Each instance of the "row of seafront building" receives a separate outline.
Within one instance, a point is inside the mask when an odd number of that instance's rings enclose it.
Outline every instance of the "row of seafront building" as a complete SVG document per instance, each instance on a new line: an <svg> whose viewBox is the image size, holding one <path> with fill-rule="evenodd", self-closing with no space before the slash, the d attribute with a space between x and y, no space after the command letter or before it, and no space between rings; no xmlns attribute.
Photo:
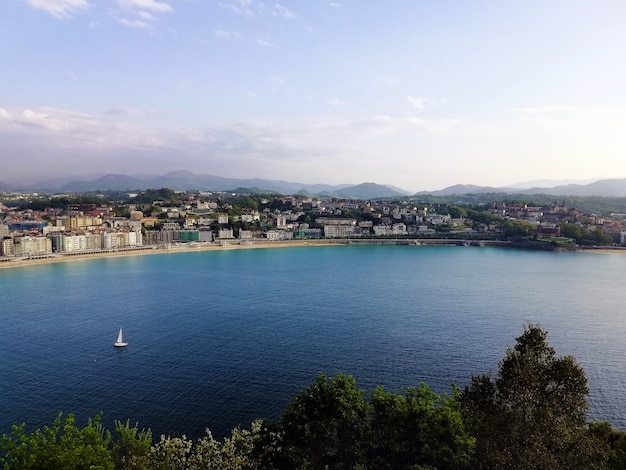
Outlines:
<svg viewBox="0 0 626 470"><path fill-rule="evenodd" d="M290 197L279 199L283 205L288 204L289 210L268 207L234 213L231 205L197 200L183 201L176 207L162 207L158 212L153 209L162 204L131 205L125 217L116 216L113 207L89 205L39 211L12 211L0 204L0 262L18 258L31 258L69 255L104 251L137 250L179 243L246 243L258 240L275 241L298 239L364 239L374 237L422 238L444 233L472 237L498 238L502 228L497 224L476 223L462 217L454 218L447 214L438 214L424 206L378 203L363 201L316 201ZM568 216L570 223L584 216L586 222L601 226L599 220L590 221L588 216L574 213L566 208L532 208L527 206L493 205L489 212L499 217L526 221L534 224L536 237L559 236L559 221ZM359 219L345 215L359 211L361 215ZM619 233L625 229L621 224L612 228Z"/></svg>
<svg viewBox="0 0 626 470"><path fill-rule="evenodd" d="M224 213L210 210L218 208L204 205L184 214L170 209L166 212L167 218L147 217L139 210L131 210L128 217L116 217L111 208L102 207L86 212L73 208L68 216L55 212L47 213L47 220L32 211L21 214L13 213L0 221L0 260L7 261L17 258L38 258L52 256L139 249L175 243L197 242L202 243L226 243L237 241L244 243L257 240L280 241L296 239L351 238L379 236L405 236L413 234L427 234L435 231L424 224L405 223L418 219L390 220L376 225L371 221L361 221L351 218L329 217L322 216L314 219L314 227L309 223L297 221L303 212L256 211L233 218ZM232 225L233 220L250 225L250 229L234 229ZM448 221L450 217L430 215L429 221ZM159 230L153 229L157 223Z"/></svg>

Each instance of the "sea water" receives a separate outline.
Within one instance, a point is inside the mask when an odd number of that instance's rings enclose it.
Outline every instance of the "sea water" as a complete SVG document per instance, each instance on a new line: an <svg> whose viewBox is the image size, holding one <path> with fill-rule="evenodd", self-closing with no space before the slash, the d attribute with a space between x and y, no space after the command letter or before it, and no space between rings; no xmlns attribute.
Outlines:
<svg viewBox="0 0 626 470"><path fill-rule="evenodd" d="M205 251L86 260L0 270L0 320L3 328L0 344L0 433L9 432L11 424L25 422L30 429L50 423L59 411L75 414L79 425L102 410L107 426L117 418L151 428L154 434L201 436L207 428L220 437L237 425L247 427L254 418L277 418L297 392L307 386L321 372L331 377L340 371L354 376L359 387L369 392L379 385L395 392L424 382L438 393L450 392L452 382L462 388L473 374L497 373L498 363L528 322L548 329L548 339L559 355L573 355L584 368L590 384L591 418L610 421L617 428L626 429L626 319L624 315L626 256L617 254L553 253L478 247L378 246L335 246ZM113 348L119 327L124 327L127 348Z"/></svg>

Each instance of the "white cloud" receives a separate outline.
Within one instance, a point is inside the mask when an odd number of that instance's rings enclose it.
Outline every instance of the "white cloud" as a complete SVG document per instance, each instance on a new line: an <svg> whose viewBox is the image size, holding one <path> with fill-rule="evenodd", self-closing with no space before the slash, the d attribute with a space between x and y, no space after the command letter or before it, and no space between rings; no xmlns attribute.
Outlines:
<svg viewBox="0 0 626 470"><path fill-rule="evenodd" d="M424 109L425 106L433 103L433 100L427 97L418 97L408 96L407 99L410 104L416 109Z"/></svg>
<svg viewBox="0 0 626 470"><path fill-rule="evenodd" d="M157 21L157 18L151 13L147 11L145 11L141 10L143 11L138 11L137 14L140 18L144 19L144 20L152 22Z"/></svg>
<svg viewBox="0 0 626 470"><path fill-rule="evenodd" d="M272 47L273 45L271 42L265 39L258 39L255 41L257 45L264 47Z"/></svg>
<svg viewBox="0 0 626 470"><path fill-rule="evenodd" d="M516 113L530 115L546 114L550 114L566 112L572 112L577 110L577 108L569 106L541 106L539 107L529 107L513 108L509 111Z"/></svg>
<svg viewBox="0 0 626 470"><path fill-rule="evenodd" d="M0 108L0 135L12 141L16 137L33 148L33 153L37 153L37 149L74 149L77 155L82 152L94 150L107 152L120 158L117 164L124 165L124 150L162 151L167 152L174 150L183 157L221 152L245 162L249 159L268 160L285 157L288 161L299 160L304 155L321 155L340 152L348 145L362 145L365 149L373 142L384 142L399 136L440 135L462 132L460 122L456 120L430 120L407 117L378 116L357 121L343 120L328 121L269 119L244 122L216 123L211 126L176 128L167 123L154 127L155 112L125 107L111 108L104 115L92 115L51 108Z"/></svg>
<svg viewBox="0 0 626 470"><path fill-rule="evenodd" d="M214 36L225 39L238 39L242 37L241 33L234 31L218 30L214 30L213 32Z"/></svg>
<svg viewBox="0 0 626 470"><path fill-rule="evenodd" d="M272 15L280 17L292 19L296 16L294 12L281 5L277 3L276 5L275 3L272 13Z"/></svg>
<svg viewBox="0 0 626 470"><path fill-rule="evenodd" d="M140 109L127 107L115 107L105 111L105 115L116 116L120 116L135 117L144 116L148 113Z"/></svg>
<svg viewBox="0 0 626 470"><path fill-rule="evenodd" d="M339 107L344 105L344 103L342 101L335 97L332 97L325 99L325 102L330 105L334 107Z"/></svg>
<svg viewBox="0 0 626 470"><path fill-rule="evenodd" d="M124 26L132 28L141 29L146 29L150 27L150 24L144 21L137 19L132 20L125 18L120 18L119 17L118 22Z"/></svg>
<svg viewBox="0 0 626 470"><path fill-rule="evenodd" d="M173 9L168 3L155 0L119 0L120 5L125 8L138 10L143 11L148 10L159 13L172 12Z"/></svg>
<svg viewBox="0 0 626 470"><path fill-rule="evenodd" d="M226 1L219 4L219 5L232 11L238 14L249 15L254 15L254 12L252 8L252 0L226 0Z"/></svg>
<svg viewBox="0 0 626 470"><path fill-rule="evenodd" d="M267 5L261 1L245 0L223 0L218 4L222 7L228 9L237 14L248 16L273 16L279 18L293 19L297 16L294 12L283 5L276 3L272 6Z"/></svg>
<svg viewBox="0 0 626 470"><path fill-rule="evenodd" d="M58 18L70 18L76 11L88 8L88 4L86 0L27 0L27 2L31 7L45 11Z"/></svg>
<svg viewBox="0 0 626 470"><path fill-rule="evenodd" d="M268 118L234 122L214 122L207 125L172 125L176 120L152 110L116 106L99 115L49 108L6 108L0 108L0 137L5 153L20 155L13 168L5 168L8 175L30 168L41 168L42 172L65 168L81 170L80 164L90 171L103 171L98 162L105 162L128 171L137 171L149 161L154 163L155 171L170 171L171 155L177 155L180 163L191 171L208 171L219 166L221 175L239 175L243 168L249 176L270 177L280 168L281 178L327 181L328 176L323 169L331 166L336 169L336 178L354 177L365 180L377 177L395 178L398 186L405 172L424 176L426 171L441 172L449 177L456 170L462 177L472 161L473 168L494 161L494 155L511 155L512 161L527 162L507 171L521 171L540 156L555 152L570 138L580 150L595 146L599 161L610 162L625 146L624 137L602 147L602 142L625 126L626 116L580 108L569 121L559 119L550 126L540 120L533 120L535 109L525 108L480 121L470 121L451 118L431 119L412 116L380 115L362 119L333 118L307 119ZM362 172L357 175L352 171L357 154ZM272 81L275 85L286 84L285 77L277 76ZM339 100L331 97L328 102L338 104ZM402 175L398 175L397 168L406 168ZM87 158L92 160L90 168L84 163ZM547 126L542 133L537 130L540 125ZM321 168L315 175L310 168ZM254 99L255 93L248 93L249 99Z"/></svg>
<svg viewBox="0 0 626 470"><path fill-rule="evenodd" d="M154 23L158 22L157 14L172 13L173 9L169 3L155 0L117 0L125 15L118 17L119 23L127 27L138 29L151 29Z"/></svg>

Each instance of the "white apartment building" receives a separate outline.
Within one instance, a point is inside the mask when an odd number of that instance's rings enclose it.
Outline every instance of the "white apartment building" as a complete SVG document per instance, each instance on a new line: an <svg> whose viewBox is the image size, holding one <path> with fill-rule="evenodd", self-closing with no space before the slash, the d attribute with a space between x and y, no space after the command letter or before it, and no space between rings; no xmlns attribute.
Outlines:
<svg viewBox="0 0 626 470"><path fill-rule="evenodd" d="M37 237L26 236L22 237L16 237L14 240L14 252L15 256L34 256L50 254L52 253L52 244L50 239L46 237Z"/></svg>
<svg viewBox="0 0 626 470"><path fill-rule="evenodd" d="M344 238L348 237L352 235L354 231L354 225L326 225L323 227L324 233L325 238Z"/></svg>
<svg viewBox="0 0 626 470"><path fill-rule="evenodd" d="M377 225L373 227L373 228L375 236L388 236L393 235L393 231L391 226L387 225Z"/></svg>
<svg viewBox="0 0 626 470"><path fill-rule="evenodd" d="M220 229L218 232L218 238L221 239L232 239L234 238L234 234L232 229Z"/></svg>
<svg viewBox="0 0 626 470"><path fill-rule="evenodd" d="M133 247L142 245L142 236L141 232L105 232L102 236L103 249L111 249Z"/></svg>
<svg viewBox="0 0 626 470"><path fill-rule="evenodd" d="M14 243L12 238L8 238L0 240L0 256L9 257L11 257L15 255Z"/></svg>
<svg viewBox="0 0 626 470"><path fill-rule="evenodd" d="M281 230L271 230L266 233L267 240L272 241L288 240L292 240L293 238L293 232L289 231Z"/></svg>
<svg viewBox="0 0 626 470"><path fill-rule="evenodd" d="M402 223L397 223L392 225L392 234L395 235L407 235L407 229L406 224Z"/></svg>

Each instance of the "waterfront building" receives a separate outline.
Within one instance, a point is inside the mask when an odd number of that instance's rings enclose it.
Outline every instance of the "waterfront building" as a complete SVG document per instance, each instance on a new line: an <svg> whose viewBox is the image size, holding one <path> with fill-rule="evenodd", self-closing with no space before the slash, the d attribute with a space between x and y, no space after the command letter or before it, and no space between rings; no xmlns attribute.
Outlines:
<svg viewBox="0 0 626 470"><path fill-rule="evenodd" d="M51 241L49 238L41 236L34 237L30 236L14 237L14 250L15 256L38 256L52 254L52 246Z"/></svg>
<svg viewBox="0 0 626 470"><path fill-rule="evenodd" d="M3 238L0 242L0 256L9 257L11 257L15 255L14 243L12 238Z"/></svg>
<svg viewBox="0 0 626 470"><path fill-rule="evenodd" d="M322 233L321 229L315 228L310 228L301 228L293 232L294 238L298 239L313 238L322 238Z"/></svg>
<svg viewBox="0 0 626 470"><path fill-rule="evenodd" d="M331 224L333 225L326 225L323 227L324 233L325 238L346 238L353 235L355 232L355 227L352 225L337 225Z"/></svg>
<svg viewBox="0 0 626 470"><path fill-rule="evenodd" d="M198 230L198 241L201 242L210 242L214 241L213 231L209 229L205 228L202 228Z"/></svg>
<svg viewBox="0 0 626 470"><path fill-rule="evenodd" d="M293 232L291 231L279 230L271 230L266 233L266 237L268 241L273 241L292 240L293 238Z"/></svg>
<svg viewBox="0 0 626 470"><path fill-rule="evenodd" d="M235 238L234 236L233 229L220 229L218 233L218 238L221 239L231 239Z"/></svg>
<svg viewBox="0 0 626 470"><path fill-rule="evenodd" d="M195 230L184 230L180 231L180 241L183 242L190 242L195 241L195 242L199 241L199 231Z"/></svg>

